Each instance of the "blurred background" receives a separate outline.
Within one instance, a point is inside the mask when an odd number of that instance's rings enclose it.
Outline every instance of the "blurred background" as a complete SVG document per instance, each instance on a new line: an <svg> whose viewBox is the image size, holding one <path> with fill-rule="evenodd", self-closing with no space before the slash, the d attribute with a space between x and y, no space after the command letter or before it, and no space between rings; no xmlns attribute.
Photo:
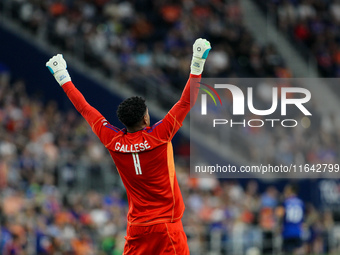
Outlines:
<svg viewBox="0 0 340 255"><path fill-rule="evenodd" d="M89 103L98 109L113 125L122 128L115 115L117 106L123 99L132 95L141 95L146 98L153 124L162 118L179 97L188 77L193 43L199 36L208 39L213 47L206 64L203 77L276 78L336 78L340 76L340 0L212 0L158 0L0 0L0 254L25 255L38 254L111 255L122 254L125 239L127 206L126 194L110 156L85 121L76 111L46 68L44 63L55 54L63 52L73 81ZM305 254L340 254L340 179L241 179L189 178L190 152L190 131L188 120L173 140L177 175L186 207L183 222L192 255L248 254L280 254L282 243L282 221L276 212L284 200L283 191L288 182L299 186L298 196L304 201L305 209L302 237ZM258 129L240 129L229 131L230 143L224 144L226 161L235 160L252 163L263 159L272 164L339 163L340 125L339 106L340 86L323 79L314 90L312 128L287 134L281 130L266 131L266 141ZM267 100L264 88L260 88L254 96L265 105ZM202 135L199 142L204 143Z"/></svg>

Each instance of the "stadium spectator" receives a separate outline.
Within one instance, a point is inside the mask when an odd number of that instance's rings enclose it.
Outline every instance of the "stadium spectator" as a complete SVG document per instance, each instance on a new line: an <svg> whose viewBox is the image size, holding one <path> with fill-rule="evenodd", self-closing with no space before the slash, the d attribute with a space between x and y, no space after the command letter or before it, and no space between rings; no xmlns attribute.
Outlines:
<svg viewBox="0 0 340 255"><path fill-rule="evenodd" d="M278 26L285 34L289 35L295 45L303 46L311 55L315 57L320 72L323 77L339 77L340 73L339 71L338 54L339 50L337 45L339 34L338 28L339 20L339 1L335 0L329 1L312 0L298 1L289 0L281 1L269 1L257 0L257 2L275 17L277 18Z"/></svg>
<svg viewBox="0 0 340 255"><path fill-rule="evenodd" d="M297 187L292 184L288 184L284 189L284 195L285 199L283 203L283 207L278 209L278 216L282 218L282 232L283 240L282 249L285 254L302 254L306 253L302 250L303 246L303 225L305 218L305 206L302 200L297 197Z"/></svg>
<svg viewBox="0 0 340 255"><path fill-rule="evenodd" d="M59 46L80 58L92 66L98 68L107 75L126 81L123 74L128 70L141 71L148 80L157 79L178 91L180 82L184 81L188 70L183 63L184 59L188 56L191 42L195 36L204 35L214 44L217 50L209 61L211 67L207 69L207 76L216 76L236 75L241 77L254 76L267 76L280 77L276 69L288 70L280 55L276 61L268 61L273 53L277 55L276 50L271 46L262 46L256 43L242 22L242 13L238 1L224 3L221 1L192 3L188 2L177 3L170 1L156 2L149 0L145 1L141 4L124 1L117 3L110 1L101 2L80 0L75 2L61 1L51 1L43 2L31 1L27 2L17 1L10 2L8 8L13 16L27 28L52 44ZM152 70L142 71L155 60L161 60L158 49L161 49L167 60L160 65L153 65Z"/></svg>

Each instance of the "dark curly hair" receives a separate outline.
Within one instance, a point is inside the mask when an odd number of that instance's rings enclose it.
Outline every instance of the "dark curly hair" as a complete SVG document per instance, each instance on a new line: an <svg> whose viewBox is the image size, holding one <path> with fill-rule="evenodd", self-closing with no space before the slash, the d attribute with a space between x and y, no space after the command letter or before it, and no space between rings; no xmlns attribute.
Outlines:
<svg viewBox="0 0 340 255"><path fill-rule="evenodd" d="M131 127L135 127L143 118L146 112L147 107L145 103L145 99L141 97L137 96L133 96L124 100L118 107L117 112L117 116L120 122L122 122L125 126L129 128Z"/></svg>

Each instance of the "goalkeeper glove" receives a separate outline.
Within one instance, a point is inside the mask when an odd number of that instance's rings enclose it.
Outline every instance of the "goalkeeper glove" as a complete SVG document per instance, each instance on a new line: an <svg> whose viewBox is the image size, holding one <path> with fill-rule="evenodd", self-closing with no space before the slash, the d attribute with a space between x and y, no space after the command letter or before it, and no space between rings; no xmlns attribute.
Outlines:
<svg viewBox="0 0 340 255"><path fill-rule="evenodd" d="M193 46L193 55L191 63L191 74L200 75L203 71L204 66L205 62L210 50L211 50L210 42L205 39L200 38L196 40Z"/></svg>
<svg viewBox="0 0 340 255"><path fill-rule="evenodd" d="M46 66L49 70L54 76L56 80L59 84L61 86L67 82L72 80L71 79L70 76L66 68L67 68L67 65L65 60L64 59L62 54L57 54L59 55L54 56L51 58L49 60L46 64Z"/></svg>

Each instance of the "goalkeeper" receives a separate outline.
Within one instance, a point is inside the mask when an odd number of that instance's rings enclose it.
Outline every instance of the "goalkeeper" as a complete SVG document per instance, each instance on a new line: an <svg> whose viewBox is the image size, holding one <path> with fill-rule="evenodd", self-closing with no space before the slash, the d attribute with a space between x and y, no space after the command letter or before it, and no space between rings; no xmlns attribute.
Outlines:
<svg viewBox="0 0 340 255"><path fill-rule="evenodd" d="M137 96L126 99L118 106L117 115L118 119L124 124L125 128L121 130L109 123L98 111L88 104L84 97L74 85L67 70L67 64L60 53L49 60L46 65L75 107L91 126L93 131L109 151L126 189L129 207L127 218L128 223L124 254L144 254L148 255L169 254L189 254L189 249L187 243L187 238L184 232L181 220L185 207L177 180L174 166L173 151L171 140L182 124L186 116L197 99L199 83L191 82L191 78L200 79L206 59L211 48L207 40L200 38L194 42L190 77L179 100L166 115L163 119L151 126L148 109L143 98Z"/></svg>

